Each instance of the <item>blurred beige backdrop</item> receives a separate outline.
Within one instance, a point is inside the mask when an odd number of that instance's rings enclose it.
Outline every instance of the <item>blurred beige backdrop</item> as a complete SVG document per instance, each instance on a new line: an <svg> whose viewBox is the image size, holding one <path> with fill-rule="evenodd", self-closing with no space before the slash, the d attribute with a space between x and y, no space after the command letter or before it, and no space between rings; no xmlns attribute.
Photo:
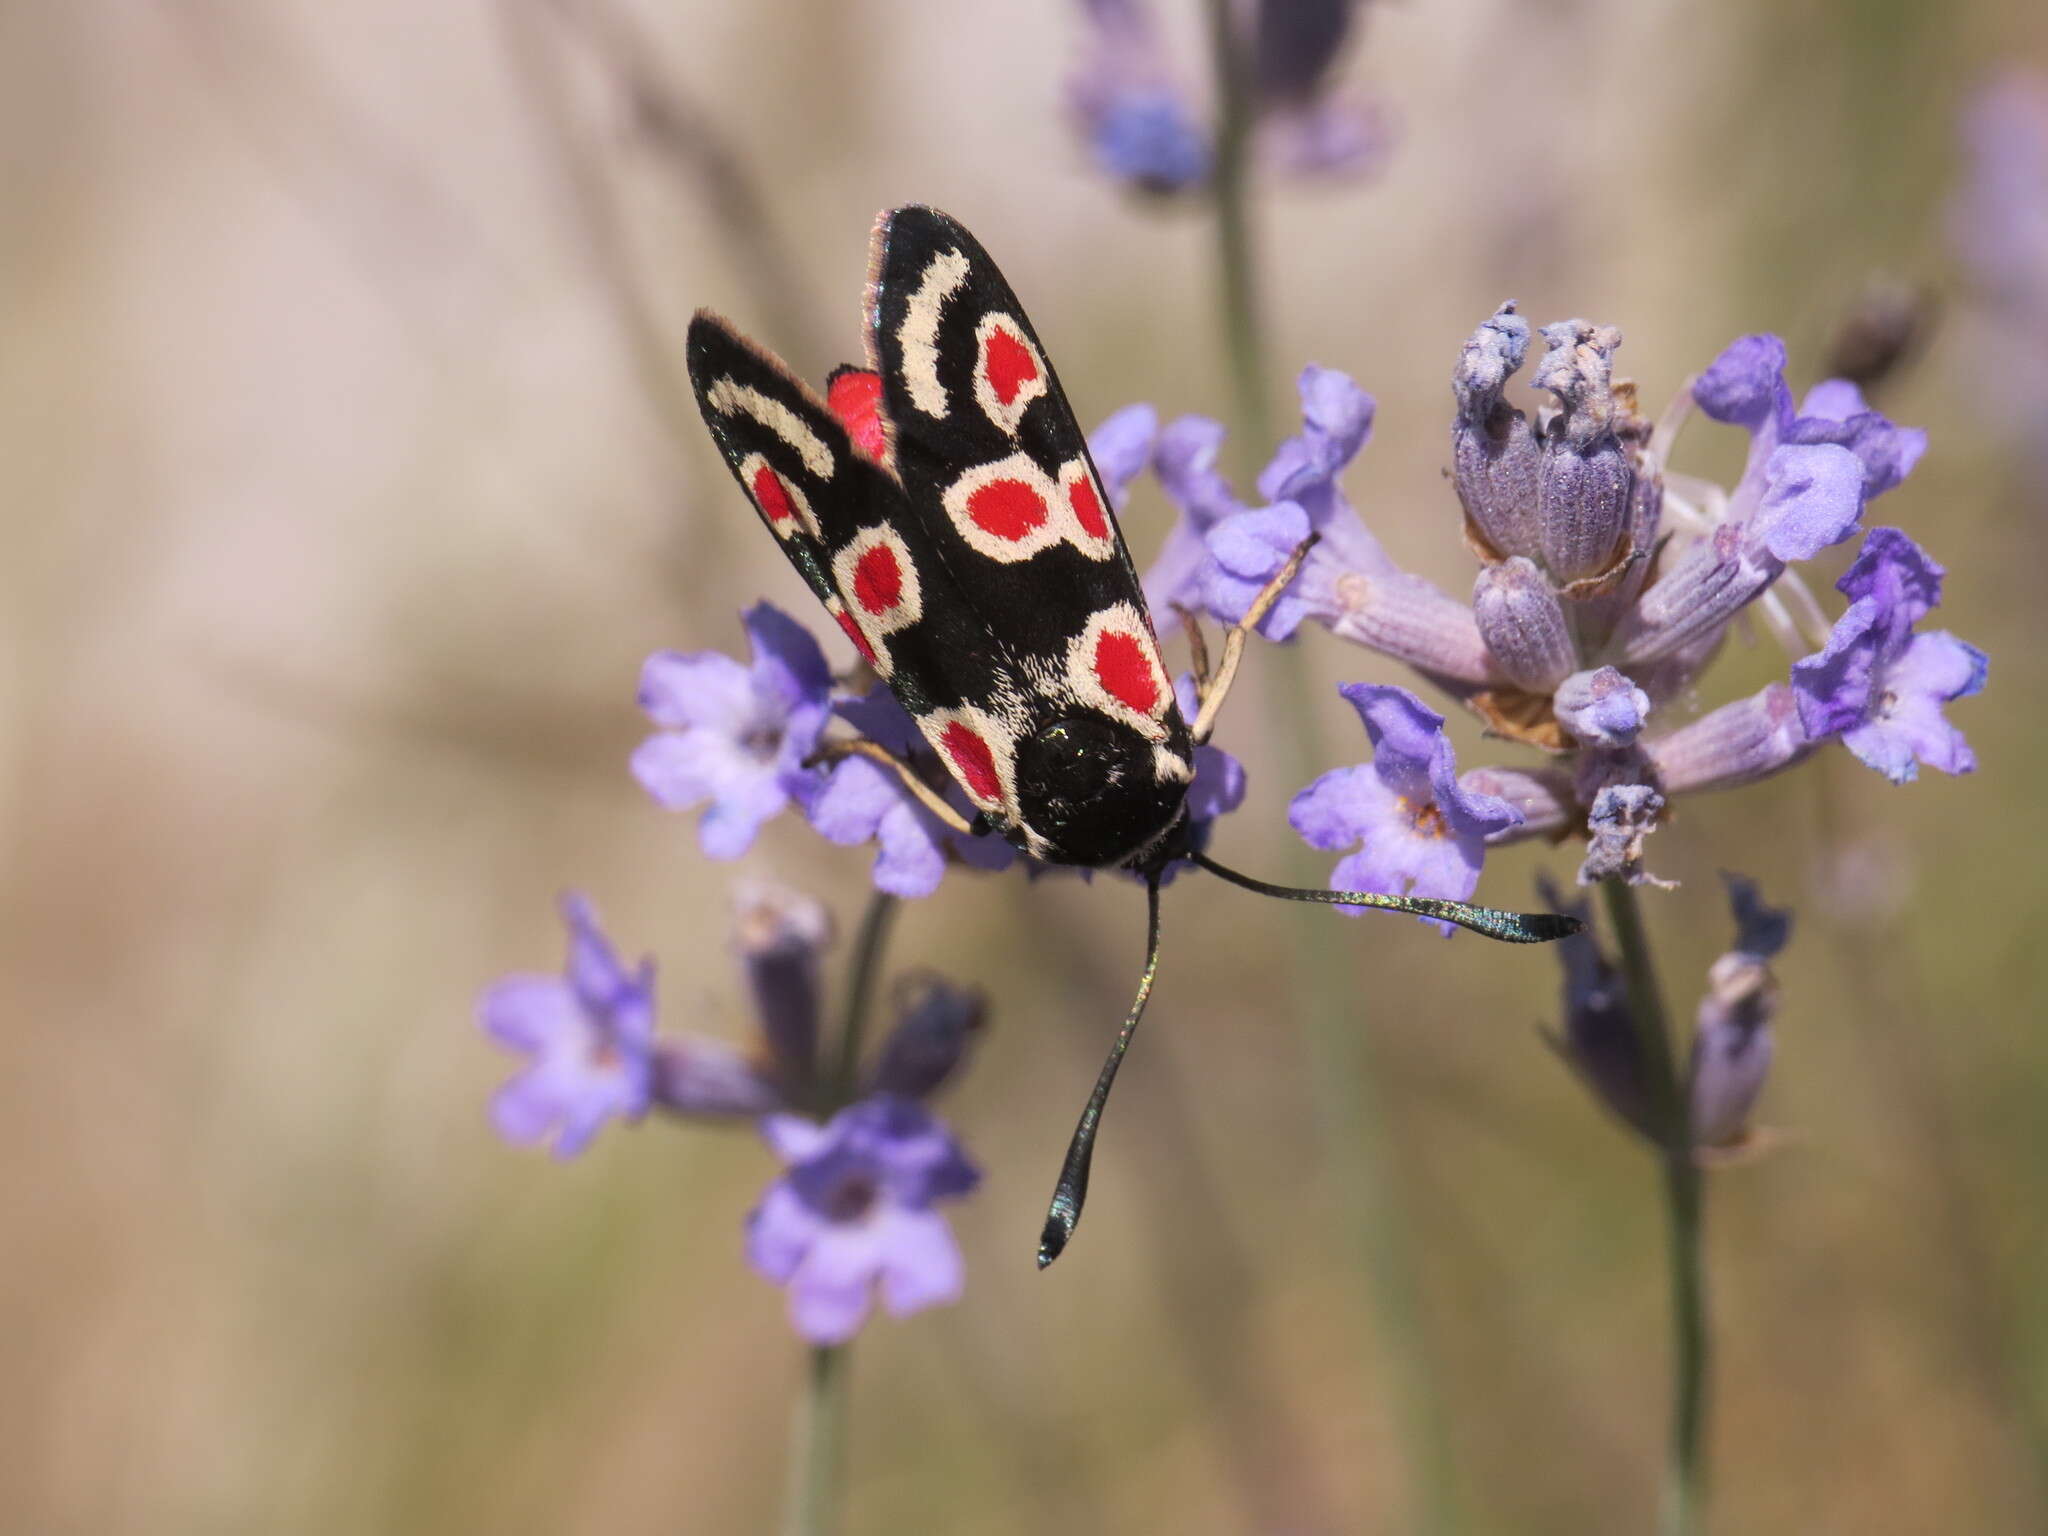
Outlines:
<svg viewBox="0 0 2048 1536"><path fill-rule="evenodd" d="M815 373L855 352L864 238L876 209L912 199L946 206L1002 257L1088 422L1129 401L1224 413L1207 229L1198 209L1138 206L1093 174L1059 111L1077 8L628 0L98 4L0 11L0 445L8 555L0 570L0 1191L0 1526L29 1532L748 1532L772 1528L800 1350L738 1250L739 1220L772 1167L753 1137L647 1124L564 1166L494 1140L484 1105L507 1068L470 1021L483 982L558 963L557 890L589 891L623 947L658 955L667 1026L738 1035L746 1022L726 940L730 882L743 871L805 883L853 920L867 858L778 823L738 868L711 864L626 776L638 661L653 648L739 647L737 610L759 593L813 616L676 391L681 321L711 303ZM1950 566L1947 623L1993 655L1990 691L1957 709L1983 770L1896 790L1839 753L1752 791L1688 804L1658 851L1685 888L1651 907L1677 1007L1726 937L1713 869L1739 866L1800 909L1766 1119L1793 1132L1784 1152L1714 1180L1718 1525L1725 1532L2039 1531L2048 1409L2048 964L2040 938L2047 465L1983 419L2001 360L1944 244L1960 104L1990 64L2048 57L2048 25L2032 5L1412 1L1371 11L1346 78L1397 114L1404 139L1377 181L1271 189L1258 210L1283 405L1301 362L1344 367L1379 397L1378 433L1346 484L1398 559L1454 587L1470 580L1445 482L1448 374L1463 335L1501 299L1623 327L1623 365L1657 404L1738 331L1781 330L1804 384L1861 282L1894 274L1943 293L1937 340L1884 404L1934 434L1922 471L1883 508ZM960 879L904 916L897 953L986 986L995 1027L947 1109L989 1174L957 1221L971 1271L960 1308L870 1330L855 1350L852 1531L1399 1531L1409 1506L1385 1363L1318 1141L1284 973L1290 912L1197 879L1171 890L1165 979L1107 1128L1085 1238L1044 1277L1030 1255L1057 1156L1136 968L1142 904L1122 883ZM1654 1497L1665 1373L1661 1225L1650 1170L1533 1037L1556 1006L1553 962L1375 922L1355 929L1357 1017L1408 1280L1470 1530L1638 1531ZM1315 880L1246 702L1225 731L1253 786L1222 845L1258 871ZM1569 856L1522 851L1489 865L1481 897L1512 904ZM1394 674L1318 632L1304 643L1319 682ZM773 244L751 248L714 215L738 167ZM1712 687L1729 698L1783 665L1767 646L1724 660ZM671 118L626 109L619 59L661 81ZM1149 490L1125 520L1142 564L1169 522ZM1686 441L1691 468L1726 471L1740 445L1708 430ZM1364 755L1330 693L1328 762ZM1173 15L1194 77L1196 16Z"/></svg>

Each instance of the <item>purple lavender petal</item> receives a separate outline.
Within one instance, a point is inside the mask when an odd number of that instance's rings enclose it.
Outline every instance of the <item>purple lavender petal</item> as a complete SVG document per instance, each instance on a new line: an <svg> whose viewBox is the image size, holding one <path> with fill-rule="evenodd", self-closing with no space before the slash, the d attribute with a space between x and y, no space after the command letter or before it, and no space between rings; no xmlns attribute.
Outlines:
<svg viewBox="0 0 2048 1536"><path fill-rule="evenodd" d="M1764 495L1750 522L1751 532L1778 561L1789 562L1808 559L1855 533L1865 500L1865 474L1862 462L1846 448L1832 444L1787 444L1777 448L1766 463Z"/></svg>
<svg viewBox="0 0 2048 1536"><path fill-rule="evenodd" d="M1886 694L1872 720L1844 732L1843 741L1860 760L1896 782L1910 782L1916 775L1919 762L1949 774L1974 772L1977 760L1962 733L1946 721L1941 708L1946 702L1982 691L1989 661L1983 652L1943 631L1915 635L1899 658L1885 670Z"/></svg>
<svg viewBox="0 0 2048 1536"><path fill-rule="evenodd" d="M578 1154L609 1118L639 1119L650 1105L653 1081L653 975L650 962L631 972L620 965L583 897L565 897L562 908L570 930L570 952L563 979L514 975L488 989L479 1001L478 1021L493 1039L528 1057L526 1064L495 1096L490 1113L500 1133L516 1143L535 1143L554 1136L554 1155L564 1159Z"/></svg>
<svg viewBox="0 0 2048 1536"><path fill-rule="evenodd" d="M1089 438L1089 452L1109 498L1111 509L1121 513L1128 499L1130 484L1149 464L1159 432L1157 411L1149 404L1139 403L1124 407L1103 421Z"/></svg>
<svg viewBox="0 0 2048 1536"><path fill-rule="evenodd" d="M1940 604L1945 570L1902 531L1891 527L1872 527L1855 561L1837 582L1837 589L1853 601L1869 598L1878 602L1888 618L1888 628L1899 630L1915 624Z"/></svg>
<svg viewBox="0 0 2048 1536"><path fill-rule="evenodd" d="M722 653L708 651L688 655L665 649L651 654L643 665L638 696L639 706L655 724L676 731L694 727L733 728L752 714L754 697L751 674L741 663Z"/></svg>
<svg viewBox="0 0 2048 1536"><path fill-rule="evenodd" d="M808 629L772 604L761 602L743 614L743 627L748 634L754 658L753 675L756 696L784 713L807 701L824 702L832 688L831 672L823 652Z"/></svg>
<svg viewBox="0 0 2048 1536"><path fill-rule="evenodd" d="M1909 475L1925 451L1927 439L1923 429L1898 427L1882 414L1867 407L1857 386L1846 379L1826 380L1809 391L1786 438L1791 443L1836 443L1856 455L1865 471L1864 497L1873 498L1897 486Z"/></svg>
<svg viewBox="0 0 2048 1536"><path fill-rule="evenodd" d="M956 1242L945 1220L934 1212L897 1210L887 1214L888 1228L882 1239L881 1289L884 1305L892 1316L903 1317L932 1306L950 1304L959 1300L964 1290L964 1263Z"/></svg>
<svg viewBox="0 0 2048 1536"><path fill-rule="evenodd" d="M1788 358L1783 340L1772 334L1755 334L1737 338L1696 378L1691 391L1700 408L1713 420L1739 425L1755 434L1769 427L1782 431L1792 420L1791 396L1783 377Z"/></svg>

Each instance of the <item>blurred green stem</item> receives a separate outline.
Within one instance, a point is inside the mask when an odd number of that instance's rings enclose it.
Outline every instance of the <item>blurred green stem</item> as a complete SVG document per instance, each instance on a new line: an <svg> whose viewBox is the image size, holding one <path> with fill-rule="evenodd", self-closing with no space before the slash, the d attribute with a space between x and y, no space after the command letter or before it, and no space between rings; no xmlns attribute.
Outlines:
<svg viewBox="0 0 2048 1536"><path fill-rule="evenodd" d="M838 1527L845 1416L847 1345L812 1347L804 1392L794 1417L784 1536L827 1536ZM833 1062L825 1078L821 1117L835 1113L854 1098L862 1042L889 929L898 904L896 898L878 891L871 894L855 944Z"/></svg>
<svg viewBox="0 0 2048 1536"><path fill-rule="evenodd" d="M837 1057L828 1085L827 1113L834 1112L853 1100L858 1079L859 1058L868 1014L889 929L899 903L897 898L879 890L871 893L856 941L839 1033Z"/></svg>
<svg viewBox="0 0 2048 1536"><path fill-rule="evenodd" d="M1310 917L1295 926L1293 992L1310 1072L1320 1138L1329 1161L1353 1263L1365 1277L1372 1341L1386 1370L1412 1506L1403 1527L1423 1533L1458 1529L1458 1481L1453 1477L1446 1423L1427 1357L1427 1342L1404 1247L1397 1181L1390 1176L1384 1124L1373 1088L1373 1066L1351 997L1346 953L1351 924ZM1256 117L1238 8L1228 0L1208 0L1208 20L1219 113L1213 177L1221 313L1233 401L1232 439L1246 474L1274 445L1267 390L1271 375L1260 306L1250 212L1252 136ZM1298 651L1270 648L1263 656L1276 769L1283 783L1306 784L1321 770L1320 740L1305 661Z"/></svg>
<svg viewBox="0 0 2048 1536"><path fill-rule="evenodd" d="M1635 888L1620 879L1609 879L1602 886L1609 923L1617 943L1632 1016L1640 1041L1662 1143L1660 1151L1670 1226L1670 1288L1673 1324L1673 1385L1669 1455L1662 1518L1664 1536L1694 1536L1701 1526L1705 1487L1703 1452L1709 1360L1703 1257L1703 1190L1700 1169L1693 1156L1688 1096L1662 1002Z"/></svg>
<svg viewBox="0 0 2048 1536"><path fill-rule="evenodd" d="M827 1536L837 1528L843 1434L847 1346L814 1346L810 1352L806 1388L795 1415L788 1510L783 1528L784 1536Z"/></svg>
<svg viewBox="0 0 2048 1536"><path fill-rule="evenodd" d="M1240 43L1236 6L1229 0L1208 0L1211 49L1219 107L1213 170L1213 193L1216 209L1221 304L1234 398L1234 422L1240 443L1249 444L1253 453L1265 451L1271 441L1271 424L1266 405L1267 371L1248 207L1250 172L1249 156L1255 112L1245 68L1248 51Z"/></svg>

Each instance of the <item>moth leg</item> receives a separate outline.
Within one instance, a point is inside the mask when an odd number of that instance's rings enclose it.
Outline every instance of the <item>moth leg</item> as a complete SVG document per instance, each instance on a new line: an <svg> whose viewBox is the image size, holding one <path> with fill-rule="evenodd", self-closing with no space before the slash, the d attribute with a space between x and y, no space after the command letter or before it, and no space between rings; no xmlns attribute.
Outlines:
<svg viewBox="0 0 2048 1536"><path fill-rule="evenodd" d="M928 784L909 766L878 743L864 738L825 743L807 760L805 766L828 764L850 756L863 757L893 772L908 791L930 812L952 831L964 836L977 835L975 827Z"/></svg>
<svg viewBox="0 0 2048 1536"><path fill-rule="evenodd" d="M1214 728L1216 717L1234 681L1247 638L1298 574L1307 555L1321 536L1312 532L1293 551L1284 565L1257 595L1241 621L1226 632L1221 661L1211 686L1202 694L1200 708L1192 729L1193 740L1198 744L1206 743Z"/></svg>
<svg viewBox="0 0 2048 1536"><path fill-rule="evenodd" d="M1193 674L1198 704L1207 696L1211 680L1210 661L1206 640L1197 616L1182 604L1174 603L1173 610L1181 624L1190 648L1191 668Z"/></svg>

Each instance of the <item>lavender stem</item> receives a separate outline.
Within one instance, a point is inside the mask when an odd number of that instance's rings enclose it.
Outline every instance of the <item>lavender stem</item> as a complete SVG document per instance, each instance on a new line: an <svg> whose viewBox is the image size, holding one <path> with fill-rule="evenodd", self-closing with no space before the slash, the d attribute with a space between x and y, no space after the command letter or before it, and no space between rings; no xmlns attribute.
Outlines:
<svg viewBox="0 0 2048 1536"><path fill-rule="evenodd" d="M792 1448L785 1536L828 1536L838 1528L845 1419L845 1377L848 1346L814 1346L810 1352L805 1388L792 1423ZM855 943L834 1062L824 1075L820 1119L827 1119L854 1099L863 1036L897 899L877 890L869 899Z"/></svg>
<svg viewBox="0 0 2048 1536"><path fill-rule="evenodd" d="M1607 914L1620 951L1621 966L1650 1084L1653 1116L1660 1132L1665 1194L1670 1223L1669 1254L1674 1356L1669 1458L1661 1519L1663 1536L1692 1536L1699 1528L1706 1489L1703 1450L1709 1364L1702 1235L1704 1200L1700 1170L1693 1156L1688 1105L1634 887L1619 878L1601 882Z"/></svg>

